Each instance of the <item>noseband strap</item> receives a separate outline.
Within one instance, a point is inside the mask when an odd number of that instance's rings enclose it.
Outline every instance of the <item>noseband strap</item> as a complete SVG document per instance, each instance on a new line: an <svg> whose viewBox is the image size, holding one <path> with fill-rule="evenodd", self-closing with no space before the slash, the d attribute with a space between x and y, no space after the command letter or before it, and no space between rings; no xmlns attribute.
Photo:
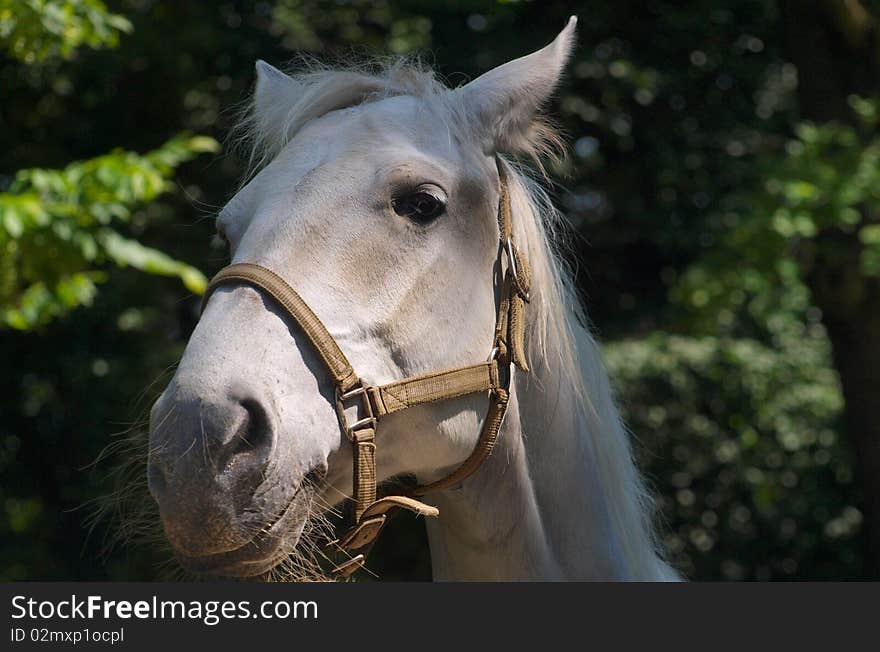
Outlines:
<svg viewBox="0 0 880 652"><path fill-rule="evenodd" d="M377 424L384 416L415 406L480 393L488 394L489 406L476 447L466 460L444 478L411 491L413 497L456 486L475 472L492 452L508 405L512 366L528 371L524 345L525 305L529 298L531 276L527 260L514 244L508 178L504 163L496 156L500 185L498 220L500 240L498 267L504 271L493 342L488 360L476 364L428 373L377 386L361 380L329 331L301 297L286 281L270 269L251 263L233 264L223 268L211 281L202 300L202 312L214 291L222 285L245 284L266 292L294 320L315 349L334 382L336 394L335 403L340 429L352 444L354 523L340 539L330 543L348 558L334 569L336 575L347 576L361 567L386 521L388 512L394 509L406 509L425 516L438 516L439 510L410 496L388 496L378 499L375 456ZM347 414L354 409L358 418L350 423Z"/></svg>

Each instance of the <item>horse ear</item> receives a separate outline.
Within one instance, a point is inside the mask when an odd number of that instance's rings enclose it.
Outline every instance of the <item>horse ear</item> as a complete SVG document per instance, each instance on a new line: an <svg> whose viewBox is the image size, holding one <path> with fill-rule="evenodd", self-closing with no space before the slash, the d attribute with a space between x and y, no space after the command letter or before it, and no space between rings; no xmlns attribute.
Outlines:
<svg viewBox="0 0 880 652"><path fill-rule="evenodd" d="M475 118L477 127L487 137L489 149L493 151L517 151L527 149L531 126L542 106L549 98L558 84L575 42L576 17L572 16L565 27L550 44L535 52L502 65L484 74L457 90L462 94L467 114Z"/></svg>
<svg viewBox="0 0 880 652"><path fill-rule="evenodd" d="M292 78L280 70L262 60L258 60L256 64L257 80L254 96L253 114L257 129L266 142L279 143L286 141L287 121L288 112L302 92L300 85Z"/></svg>

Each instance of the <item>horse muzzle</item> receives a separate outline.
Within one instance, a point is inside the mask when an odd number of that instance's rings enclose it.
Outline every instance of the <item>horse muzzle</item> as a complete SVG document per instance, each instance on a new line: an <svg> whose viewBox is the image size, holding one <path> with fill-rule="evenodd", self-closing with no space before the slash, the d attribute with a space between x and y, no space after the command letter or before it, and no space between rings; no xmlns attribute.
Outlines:
<svg viewBox="0 0 880 652"><path fill-rule="evenodd" d="M149 490L158 505L165 534L180 562L194 572L239 576L257 575L274 566L295 544L306 522L314 492L311 477L276 477L278 473L293 473L289 468L273 469L270 461L275 450L278 431L273 411L244 388L234 388L220 396L197 395L176 379L154 406L151 416L150 451L148 469Z"/></svg>

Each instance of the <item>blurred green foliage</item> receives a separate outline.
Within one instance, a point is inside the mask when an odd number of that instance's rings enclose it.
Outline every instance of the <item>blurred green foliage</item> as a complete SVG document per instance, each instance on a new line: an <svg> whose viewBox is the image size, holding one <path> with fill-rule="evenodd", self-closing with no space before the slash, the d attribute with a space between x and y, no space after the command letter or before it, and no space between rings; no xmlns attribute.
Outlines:
<svg viewBox="0 0 880 652"><path fill-rule="evenodd" d="M859 121L855 124L801 122L795 126L792 135L779 150L760 154L755 161L760 182L727 196L714 219L725 225L725 232L712 252L690 267L673 290L674 299L687 306L712 329L728 330L732 325L742 326L733 317L749 300L759 304L776 288L773 301L793 299L806 246L822 232L834 228L846 233L856 233L862 245L859 255L861 272L868 277L880 277L880 138L877 134L879 102L851 96L847 99Z"/></svg>
<svg viewBox="0 0 880 652"><path fill-rule="evenodd" d="M96 284L107 276L95 267L109 261L120 267L130 266L149 273L179 277L190 291L203 293L207 281L200 271L120 233L113 224L131 222L134 210L156 199L169 189L169 179L176 167L199 153L218 151L217 141L206 137L179 136L143 156L119 150L91 160L70 164L64 170L26 169L18 172L8 191L0 194L0 322L22 331L42 324L80 305L91 305L97 290Z"/></svg>
<svg viewBox="0 0 880 652"><path fill-rule="evenodd" d="M54 57L71 58L79 47L113 47L118 44L120 33L129 33L133 26L123 15L109 13L102 0L0 0L0 43L9 55L26 63L37 63Z"/></svg>
<svg viewBox="0 0 880 652"><path fill-rule="evenodd" d="M860 512L853 502L854 482L851 450L840 437L841 396L836 375L831 369L827 340L821 326L813 323L805 328L790 326L771 346L752 339L674 336L657 333L643 339L613 343L607 350L609 365L621 393L625 417L640 443L640 462L651 483L662 488L658 505L667 522L664 541L680 569L689 577L720 580L760 580L806 574L817 579L859 578L861 570Z"/></svg>
<svg viewBox="0 0 880 652"><path fill-rule="evenodd" d="M42 325L37 332L0 331L0 357L13 372L3 374L0 413L0 575L5 578L148 579L162 574L161 554L148 546L99 555L107 523L86 539L80 506L109 489L101 468L83 470L118 430L138 432L143 411L160 391L196 320L200 276L172 261L187 260L207 274L225 264L224 252L210 245L213 213L228 198L243 168L235 156L189 159L212 144L175 137L181 130L223 140L254 82L253 63L258 57L280 65L300 51L342 61L371 52L421 54L453 85L549 42L572 12L579 15L579 47L551 113L559 119L572 148L554 193L578 233L571 251L589 312L607 346L609 365L641 461L656 492L671 559L692 579L852 578L864 576L866 515L832 335L809 276L820 262L858 253L861 281L876 276L878 251L877 76L865 71L870 58L851 49L869 41L880 3L800 3L781 0L562 2L296 0L184 3L161 0L118 0L110 8L134 26L115 49L80 49L73 61L48 31L30 59L9 49L0 63L0 142L1 238L17 231L34 251L0 276L6 323L21 324L23 294L41 281L55 308L31 310L24 319ZM375 567L382 577L427 579L431 573L419 522L401 518L378 546ZM90 298L57 286L63 278L98 272L107 278L89 306L47 323L48 318ZM805 42L816 56L829 52L836 68L812 70L798 51ZM815 94L836 107L826 115L809 104L817 79L842 84ZM117 268L117 263L182 278L187 286ZM40 219L6 207L38 196ZM173 142L178 157L161 165L150 158ZM81 174L96 194L68 195ZM110 184L97 175L104 163L121 172ZM839 231L851 238L831 247L826 234ZM64 255L45 256L38 234ZM124 241L98 236L111 227ZM857 6L866 12L855 17L842 10ZM172 172L179 192L166 193ZM95 7L99 3L45 3ZM4 249L0 269L11 267Z"/></svg>

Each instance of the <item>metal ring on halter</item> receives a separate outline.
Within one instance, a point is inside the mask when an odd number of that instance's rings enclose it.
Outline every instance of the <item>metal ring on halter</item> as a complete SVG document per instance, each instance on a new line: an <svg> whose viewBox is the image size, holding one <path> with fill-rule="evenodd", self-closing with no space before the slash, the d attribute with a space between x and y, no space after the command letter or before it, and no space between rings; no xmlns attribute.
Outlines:
<svg viewBox="0 0 880 652"><path fill-rule="evenodd" d="M512 237L508 237L505 244L505 249L509 263L509 266L512 278L518 290L518 292L525 302L530 302L530 293L524 290L517 266L517 260L515 251L515 247L512 242Z"/></svg>
<svg viewBox="0 0 880 652"><path fill-rule="evenodd" d="M368 387L361 384L357 387L344 393L337 386L336 393L336 411L341 426L347 437L351 440L354 432L365 427L374 427L377 421L370 398L368 394ZM352 424L348 424L347 418L345 414L345 407L344 402L357 396L361 396L362 400L361 404L366 416L358 420Z"/></svg>
<svg viewBox="0 0 880 652"><path fill-rule="evenodd" d="M505 244L505 248L507 255L510 267L511 272L514 279L518 281L518 271L516 265L516 258L514 254L513 247L512 238L508 237Z"/></svg>

